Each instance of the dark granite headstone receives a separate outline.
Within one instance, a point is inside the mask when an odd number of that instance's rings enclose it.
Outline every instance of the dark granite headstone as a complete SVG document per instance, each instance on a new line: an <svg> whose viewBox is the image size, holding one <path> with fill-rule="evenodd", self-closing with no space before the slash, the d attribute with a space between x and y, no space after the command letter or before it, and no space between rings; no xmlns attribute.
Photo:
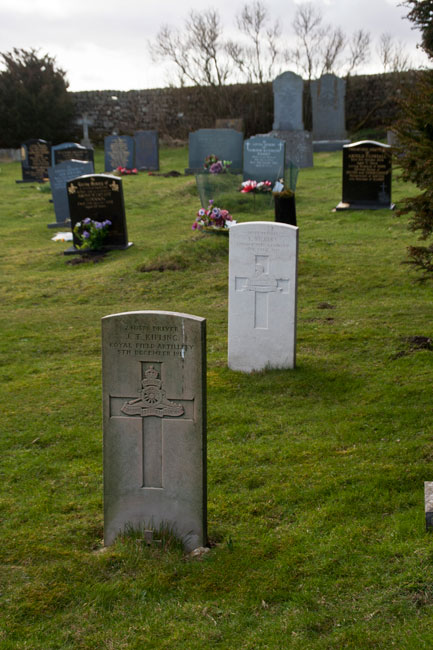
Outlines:
<svg viewBox="0 0 433 650"><path fill-rule="evenodd" d="M204 162L207 156L214 154L221 160L228 160L232 162L230 171L234 173L242 171L243 135L242 133L233 129L201 129L189 134L189 168L184 171L187 173L200 173L204 171Z"/></svg>
<svg viewBox="0 0 433 650"><path fill-rule="evenodd" d="M142 130L134 133L135 151L135 167L140 170L144 170L155 171L159 170L159 145L158 132L155 130Z"/></svg>
<svg viewBox="0 0 433 650"><path fill-rule="evenodd" d="M107 250L124 249L132 245L128 240L122 184L122 180L116 176L101 174L93 174L78 178L67 183L67 187L71 225L72 232L76 223L86 218L101 222L108 219L112 222L105 240L103 248ZM74 246L66 251L65 254L72 254L80 251L76 247L80 243L74 234Z"/></svg>
<svg viewBox="0 0 433 650"><path fill-rule="evenodd" d="M49 168L48 171L56 219L56 223L48 224L48 228L56 228L70 225L69 206L67 188L67 182L80 176L93 173L93 161L70 160L66 160Z"/></svg>
<svg viewBox="0 0 433 650"><path fill-rule="evenodd" d="M392 209L391 196L392 165L391 146L372 141L362 141L343 146L343 193L342 200L336 208L337 210L354 209Z"/></svg>
<svg viewBox="0 0 433 650"><path fill-rule="evenodd" d="M119 167L123 167L127 169L132 169L134 166L134 140L132 136L126 135L125 136L111 135L104 138L105 162L105 171L113 171Z"/></svg>
<svg viewBox="0 0 433 650"><path fill-rule="evenodd" d="M285 163L285 145L284 141L268 136L254 136L244 141L244 158L243 177L245 181L249 179L259 181L267 180L274 182L278 179L284 177Z"/></svg>
<svg viewBox="0 0 433 650"><path fill-rule="evenodd" d="M52 161L51 163L53 166L67 160L79 160L94 163L94 152L92 148L89 148L77 143L67 142L52 147L51 151L52 157ZM89 173L93 173L94 169L93 167Z"/></svg>
<svg viewBox="0 0 433 650"><path fill-rule="evenodd" d="M48 170L51 160L51 143L41 139L31 139L22 144L21 149L22 179L16 183L27 182L43 182L48 179Z"/></svg>

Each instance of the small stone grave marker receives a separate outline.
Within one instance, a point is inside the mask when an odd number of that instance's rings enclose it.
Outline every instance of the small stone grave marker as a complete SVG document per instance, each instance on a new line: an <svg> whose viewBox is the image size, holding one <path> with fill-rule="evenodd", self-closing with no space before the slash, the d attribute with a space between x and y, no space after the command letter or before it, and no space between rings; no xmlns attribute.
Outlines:
<svg viewBox="0 0 433 650"><path fill-rule="evenodd" d="M267 222L249 222L232 226L229 231L229 311L228 334L228 364L231 369L247 372L269 368L294 368L296 352L296 312L298 228L291 225Z"/></svg>
<svg viewBox="0 0 433 650"><path fill-rule="evenodd" d="M361 141L343 146L343 160L342 201L337 205L336 210L352 209L356 210L393 208L391 201L392 165L391 146L373 141Z"/></svg>
<svg viewBox="0 0 433 650"><path fill-rule="evenodd" d="M48 224L48 228L54 228L68 226L70 225L69 205L67 187L67 182L80 176L93 173L93 162L89 161L75 160L66 160L49 168L48 171L56 219L56 223Z"/></svg>
<svg viewBox="0 0 433 650"><path fill-rule="evenodd" d="M92 168L90 173L94 173L94 152L92 148L89 148L77 143L68 142L53 146L51 150L52 158L51 162L52 166L56 165L66 160L75 160L88 161L92 162Z"/></svg>
<svg viewBox="0 0 433 650"><path fill-rule="evenodd" d="M268 180L272 182L284 177L285 173L285 142L270 136L254 136L244 141L244 157L243 180L250 180L263 181Z"/></svg>
<svg viewBox="0 0 433 650"><path fill-rule="evenodd" d="M189 168L185 170L185 173L202 173L204 170L204 162L207 156L214 154L221 160L228 160L232 162L229 172L240 172L242 168L243 142L243 134L233 129L201 129L189 134Z"/></svg>
<svg viewBox="0 0 433 650"><path fill-rule="evenodd" d="M119 534L128 529L146 531L169 527L183 542L185 550L189 551L206 544L206 410L205 319L185 314L160 311L138 311L107 316L102 320L103 425L104 435L104 544L111 545Z"/></svg>
<svg viewBox="0 0 433 650"><path fill-rule="evenodd" d="M123 167L127 169L132 169L134 166L135 153L134 155L134 140L132 136L126 135L122 136L116 135L113 135L104 137L105 167L105 171L113 171L119 167Z"/></svg>
<svg viewBox="0 0 433 650"><path fill-rule="evenodd" d="M27 182L43 182L48 180L48 170L51 160L51 143L41 139L33 139L27 141L22 144L21 149L22 180L15 181L18 183Z"/></svg>
<svg viewBox="0 0 433 650"><path fill-rule="evenodd" d="M144 170L155 171L159 170L159 145L158 132L155 130L142 130L134 133L135 151L135 167L139 170Z"/></svg>
<svg viewBox="0 0 433 650"><path fill-rule="evenodd" d="M67 183L67 188L72 232L77 222L87 218L101 222L108 219L112 222L103 246L104 250L125 249L133 245L128 240L123 193L122 180L116 176L100 174L94 174L80 177ZM73 254L79 252L79 241L74 234L74 246L66 250L64 254Z"/></svg>

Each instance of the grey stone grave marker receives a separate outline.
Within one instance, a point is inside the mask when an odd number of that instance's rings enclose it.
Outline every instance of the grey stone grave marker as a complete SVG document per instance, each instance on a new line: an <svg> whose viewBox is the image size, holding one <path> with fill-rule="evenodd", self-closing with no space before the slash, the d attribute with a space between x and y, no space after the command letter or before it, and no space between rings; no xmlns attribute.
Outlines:
<svg viewBox="0 0 433 650"><path fill-rule="evenodd" d="M337 205L336 210L352 209L356 210L394 208L391 199L392 164L391 146L373 141L360 141L343 147L343 162L342 201Z"/></svg>
<svg viewBox="0 0 433 650"><path fill-rule="evenodd" d="M142 130L134 133L135 151L135 167L139 170L144 170L155 171L159 170L159 145L158 132L155 130Z"/></svg>
<svg viewBox="0 0 433 650"><path fill-rule="evenodd" d="M259 181L267 180L274 182L285 175L285 142L270 136L254 136L244 141L244 160L243 177L245 181L249 179Z"/></svg>
<svg viewBox="0 0 433 650"><path fill-rule="evenodd" d="M52 166L56 165L66 160L72 160L91 161L93 168L94 162L94 152L92 148L89 148L77 143L67 142L51 147L51 154L52 155L51 162ZM94 168L90 171L93 172Z"/></svg>
<svg viewBox="0 0 433 650"><path fill-rule="evenodd" d="M103 425L104 435L104 544L111 545L119 534L130 529L152 529L169 528L181 539L187 552L206 544L206 366L205 319L185 314L160 311L137 311L106 316L102 321Z"/></svg>
<svg viewBox="0 0 433 650"><path fill-rule="evenodd" d="M122 180L116 176L100 174L91 174L69 181L67 187L71 225L72 232L77 222L87 218L101 222L109 219L112 224L104 241L103 250L125 249L133 245L128 240L123 193ZM79 252L79 242L74 233L73 237L74 245L65 251L65 254L73 254Z"/></svg>
<svg viewBox="0 0 433 650"><path fill-rule="evenodd" d="M93 119L89 118L87 113L84 113L81 118L77 119L76 123L83 126L83 137L80 143L86 147L91 148L92 144L89 137L89 132L88 127L93 125Z"/></svg>
<svg viewBox="0 0 433 650"><path fill-rule="evenodd" d="M48 169L51 159L51 143L41 139L33 139L27 141L22 144L21 149L22 180L15 181L18 183L31 182L43 182L48 180Z"/></svg>
<svg viewBox="0 0 433 650"><path fill-rule="evenodd" d="M135 153L134 155L134 140L132 136L126 135L122 136L116 135L113 135L104 137L105 167L105 171L113 171L119 167L123 167L127 169L132 169L134 166Z"/></svg>
<svg viewBox="0 0 433 650"><path fill-rule="evenodd" d="M189 134L189 168L185 169L185 173L200 173L204 171L204 162L207 156L214 154L221 160L228 160L232 162L230 169L231 172L240 172L242 169L243 135L242 133L233 129L201 129Z"/></svg>
<svg viewBox="0 0 433 650"><path fill-rule="evenodd" d="M433 482L424 482L425 509L425 515L426 531L433 531Z"/></svg>
<svg viewBox="0 0 433 650"><path fill-rule="evenodd" d="M346 84L345 80L340 78L333 74L324 74L320 79L312 81L310 85L312 108L313 136L313 140L314 151L333 151L342 149L343 145L351 142L346 139L345 120L345 90Z"/></svg>
<svg viewBox="0 0 433 650"><path fill-rule="evenodd" d="M267 222L248 222L232 226L229 231L229 308L228 331L228 364L231 369L247 372L269 368L294 368L296 353L296 316L298 228L291 225Z"/></svg>
<svg viewBox="0 0 433 650"><path fill-rule="evenodd" d="M278 76L273 82L274 104L274 116L273 129L270 134L284 141L286 145L286 167L290 161L299 168L313 167L313 155L312 136L311 132L304 130L303 117L303 81L301 77L292 72L288 71Z"/></svg>
<svg viewBox="0 0 433 650"><path fill-rule="evenodd" d="M66 160L48 169L48 172L53 200L56 222L48 225L49 228L54 228L68 226L70 225L70 220L69 205L67 189L67 182L82 175L93 173L93 162L89 161L75 160Z"/></svg>

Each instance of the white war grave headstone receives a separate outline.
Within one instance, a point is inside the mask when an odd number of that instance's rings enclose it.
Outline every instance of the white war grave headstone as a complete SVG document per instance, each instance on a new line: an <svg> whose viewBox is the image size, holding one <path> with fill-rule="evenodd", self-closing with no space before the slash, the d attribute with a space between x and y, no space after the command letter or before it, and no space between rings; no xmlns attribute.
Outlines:
<svg viewBox="0 0 433 650"><path fill-rule="evenodd" d="M287 224L267 222L248 222L230 227L229 235L229 312L228 335L228 364L231 369L249 372L271 368L294 368L296 357L296 319L298 228Z"/></svg>
<svg viewBox="0 0 433 650"><path fill-rule="evenodd" d="M103 426L104 434L104 545L111 545L120 533L130 530L169 530L182 540L185 550L190 551L206 544L206 408L205 319L185 314L160 311L136 311L105 316L102 320Z"/></svg>

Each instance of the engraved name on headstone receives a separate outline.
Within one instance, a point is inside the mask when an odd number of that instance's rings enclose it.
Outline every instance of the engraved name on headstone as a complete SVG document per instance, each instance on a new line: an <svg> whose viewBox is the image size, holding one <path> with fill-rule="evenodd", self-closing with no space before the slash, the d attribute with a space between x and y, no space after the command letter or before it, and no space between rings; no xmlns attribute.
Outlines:
<svg viewBox="0 0 433 650"><path fill-rule="evenodd" d="M79 177L67 183L67 188L72 231L77 223L87 218L101 222L108 219L112 222L102 248L107 250L128 248L132 243L128 239L124 204L122 180L116 176L101 174L93 174ZM65 254L77 253L79 241L74 233L73 238L74 246L67 250Z"/></svg>
<svg viewBox="0 0 433 650"><path fill-rule="evenodd" d="M51 162L51 143L41 139L35 139L26 141L22 144L21 149L22 179L16 183L27 182L43 182L48 180L48 168Z"/></svg>
<svg viewBox="0 0 433 650"><path fill-rule="evenodd" d="M268 136L254 136L244 141L244 165L243 176L244 180L251 179L251 180L262 181L268 180L274 182L278 179L284 177L285 165L285 145L284 141Z"/></svg>
<svg viewBox="0 0 433 650"><path fill-rule="evenodd" d="M296 315L298 228L290 225L266 222L248 222L230 227L229 268L229 289L228 364L231 369L247 372L269 368L294 368L296 352Z"/></svg>
<svg viewBox="0 0 433 650"><path fill-rule="evenodd" d="M140 311L112 315L102 318L104 450L104 544L112 544L116 536L129 529L151 529L170 528L182 541L187 551L206 544L206 410L205 319L185 314L155 311Z"/></svg>
<svg viewBox="0 0 433 650"><path fill-rule="evenodd" d="M336 210L353 209L375 209L392 208L391 197L392 165L391 146L372 141L361 141L343 147L343 158L342 201L337 206Z"/></svg>

